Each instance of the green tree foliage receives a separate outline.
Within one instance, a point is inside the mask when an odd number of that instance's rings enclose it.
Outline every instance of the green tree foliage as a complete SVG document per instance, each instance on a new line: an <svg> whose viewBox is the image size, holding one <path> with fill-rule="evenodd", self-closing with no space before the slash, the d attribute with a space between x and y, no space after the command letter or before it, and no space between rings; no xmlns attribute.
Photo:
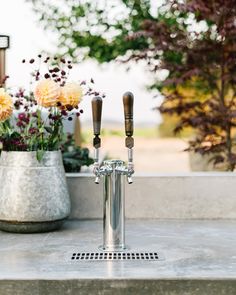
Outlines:
<svg viewBox="0 0 236 295"><path fill-rule="evenodd" d="M54 4L48 0L26 0L33 3L32 7L39 17L40 22L43 24L45 29L55 31L58 35L58 44L62 54L68 54L75 59L82 58L94 58L101 63L113 60L120 56L124 56L129 50L141 51L148 47L148 42L146 38L132 39L128 40L127 36L131 33L140 31L140 24L146 19L156 19L151 12L151 5L149 0L97 0L81 1L69 0L65 1L59 0Z"/></svg>

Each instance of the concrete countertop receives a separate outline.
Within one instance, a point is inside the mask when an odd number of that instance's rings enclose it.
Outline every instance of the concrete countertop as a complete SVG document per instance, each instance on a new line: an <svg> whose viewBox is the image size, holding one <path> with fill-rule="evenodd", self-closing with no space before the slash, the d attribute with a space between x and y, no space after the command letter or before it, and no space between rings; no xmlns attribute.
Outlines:
<svg viewBox="0 0 236 295"><path fill-rule="evenodd" d="M154 251L160 253L162 259L158 261L75 261L70 259L73 252L99 251L97 247L102 244L102 220L96 220L92 221L68 221L60 231L41 234L13 234L0 232L0 295L14 294L16 295L53 294L155 294L182 295L197 294L202 295L221 294L236 295L236 220L181 220L128 220L126 226L126 240L131 251Z"/></svg>

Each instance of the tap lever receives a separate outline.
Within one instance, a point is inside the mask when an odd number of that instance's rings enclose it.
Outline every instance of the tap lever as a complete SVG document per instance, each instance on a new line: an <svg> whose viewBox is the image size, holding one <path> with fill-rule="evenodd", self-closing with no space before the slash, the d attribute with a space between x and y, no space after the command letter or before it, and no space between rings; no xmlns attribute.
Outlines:
<svg viewBox="0 0 236 295"><path fill-rule="evenodd" d="M100 135L101 125L102 107L102 98L98 96L92 99L92 109L93 123L94 135L98 137Z"/></svg>
<svg viewBox="0 0 236 295"><path fill-rule="evenodd" d="M133 105L134 97L132 93L130 92L126 92L123 96L124 113L125 123L125 130L126 136L131 137L133 136Z"/></svg>
<svg viewBox="0 0 236 295"><path fill-rule="evenodd" d="M123 96L124 113L125 123L125 135L126 133L125 146L127 147L128 151L128 164L126 172L127 178L128 183L130 184L133 182L132 179L132 174L134 173L133 158L133 154L134 140L132 136L133 136L133 109L134 97L132 93L130 92L126 92Z"/></svg>
<svg viewBox="0 0 236 295"><path fill-rule="evenodd" d="M130 92L126 92L123 96L124 113L125 123L125 131L127 138L126 136L125 144L128 149L132 149L134 146L133 131L133 107L134 97L132 93Z"/></svg>
<svg viewBox="0 0 236 295"><path fill-rule="evenodd" d="M92 99L92 109L93 125L94 137L93 141L93 145L95 149L94 164L94 174L96 175L95 182L96 183L98 184L100 179L99 154L99 149L101 146L101 140L99 136L100 135L101 127L102 106L102 98L97 96Z"/></svg>

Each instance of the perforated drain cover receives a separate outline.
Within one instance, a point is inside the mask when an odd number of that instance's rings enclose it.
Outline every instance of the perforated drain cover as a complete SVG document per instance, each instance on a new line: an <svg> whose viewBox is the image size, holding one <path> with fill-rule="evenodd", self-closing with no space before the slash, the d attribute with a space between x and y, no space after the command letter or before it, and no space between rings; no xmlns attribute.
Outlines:
<svg viewBox="0 0 236 295"><path fill-rule="evenodd" d="M94 261L110 261L119 260L117 261L124 260L135 260L154 261L159 260L159 258L158 253L154 252L80 252L78 253L73 253L71 259L72 260Z"/></svg>

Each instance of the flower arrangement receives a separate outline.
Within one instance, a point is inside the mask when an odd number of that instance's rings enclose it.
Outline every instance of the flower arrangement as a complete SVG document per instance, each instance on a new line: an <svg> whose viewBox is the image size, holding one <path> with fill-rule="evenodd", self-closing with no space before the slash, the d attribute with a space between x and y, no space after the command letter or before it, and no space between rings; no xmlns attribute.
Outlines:
<svg viewBox="0 0 236 295"><path fill-rule="evenodd" d="M38 160L42 158L44 151L51 151L60 149L60 146L63 134L63 120L73 121L73 116L79 116L84 111L78 107L84 95L98 95L98 93L92 90L91 83L94 83L92 78L89 84L84 81L78 82L72 82L68 81L70 71L73 67L70 61L63 58L51 57L42 58L42 55L38 55L38 59L23 60L22 63L28 63L30 66L37 65L32 74L32 91L27 91L24 89L19 89L13 94L0 87L0 140L2 144L2 150L9 151L36 151Z"/></svg>

